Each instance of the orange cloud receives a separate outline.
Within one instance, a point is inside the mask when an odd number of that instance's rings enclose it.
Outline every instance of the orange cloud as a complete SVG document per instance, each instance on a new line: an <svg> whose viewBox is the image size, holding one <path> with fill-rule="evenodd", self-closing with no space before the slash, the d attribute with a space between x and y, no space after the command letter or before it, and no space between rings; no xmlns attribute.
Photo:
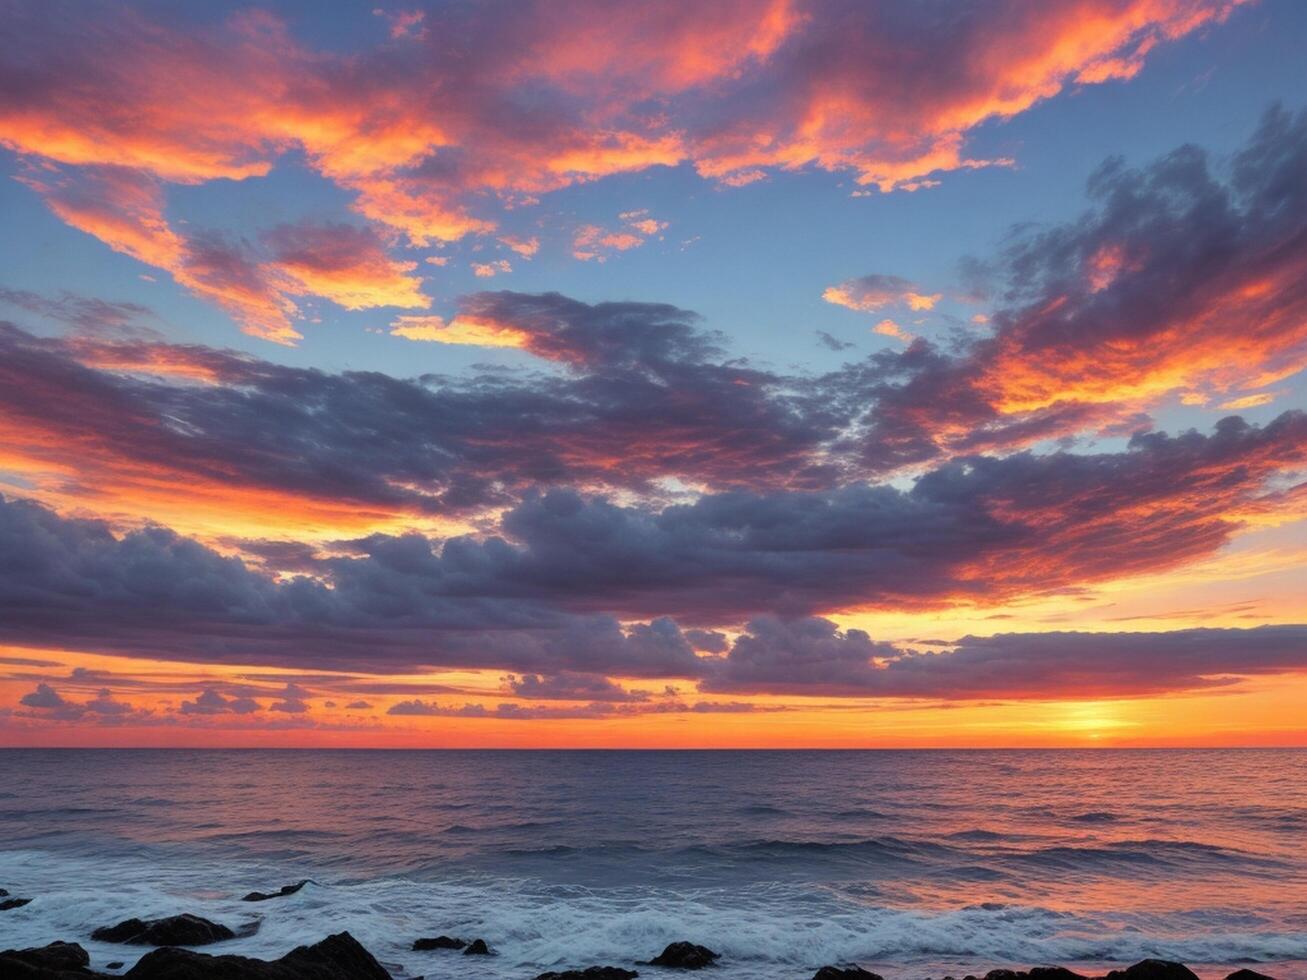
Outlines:
<svg viewBox="0 0 1307 980"><path fill-rule="evenodd" d="M894 338L906 343L910 343L915 339L914 335L906 331L894 320L887 318L880 321L872 328L875 333Z"/></svg>
<svg viewBox="0 0 1307 980"><path fill-rule="evenodd" d="M573 237L573 256L583 261L594 260L601 262L605 261L609 253L615 251L625 251L640 247L650 237L666 229L669 223L651 217L647 208L619 213L618 217L624 227L614 231L592 224L586 224L577 229Z"/></svg>
<svg viewBox="0 0 1307 980"><path fill-rule="evenodd" d="M706 5L685 0L650 8L570 0L514 4L510 15L493 4L441 10L438 24L415 10L386 13L396 43L349 54L314 50L271 13L246 11L215 25L188 26L125 9L63 19L39 6L12 13L11 33L27 38L36 68L22 67L25 85L0 97L0 143L30 159L74 167L114 167L168 184L262 177L292 150L353 197L355 211L418 246L496 231L487 207L526 203L543 193L610 175L686 163L729 186L750 183L774 169L819 168L851 171L863 185L909 190L931 186L939 172L1006 162L968 157L966 134L988 118L1008 118L1068 87L1131 77L1154 47L1225 19L1242 0L1082 0L1052 5L998 3L986 18L937 21L887 17L876 4L841 11L791 0L732 0ZM57 214L117 248L171 272L185 250L163 220L158 185L130 211L105 214L46 195ZM293 303L246 283L187 286L223 305L251 332L285 342L295 339ZM314 273L297 281L351 307L377 302L376 282L324 281ZM615 251L655 233L654 219L642 217L638 227L596 235ZM393 267L380 295L419 308L415 286L402 284L407 268ZM934 297L918 293L918 309L928 309ZM582 242L585 258L600 254Z"/></svg>
<svg viewBox="0 0 1307 980"><path fill-rule="evenodd" d="M839 283L824 290L822 297L826 302L862 312L872 312L891 305L901 305L912 311L931 311L942 297L941 293L926 294L920 291L920 287L901 277L873 274Z"/></svg>
<svg viewBox="0 0 1307 980"><path fill-rule="evenodd" d="M512 267L509 261L504 259L500 259L484 263L472 263L471 266L476 277L481 278L490 278L500 273L507 273L512 271Z"/></svg>
<svg viewBox="0 0 1307 980"><path fill-rule="evenodd" d="M390 259L376 235L366 229L340 224L305 223L277 226L264 234L262 255L248 245L197 232L186 238L172 228L166 218L161 184L144 172L114 167L93 167L67 174L49 172L26 175L22 180L43 196L53 211L69 225L94 236L114 250L170 273L181 286L226 310L248 334L289 345L302 337L292 323L301 314L294 297L320 296L350 310L384 306L428 308L431 300L421 292L421 279L411 274L417 263Z"/></svg>
<svg viewBox="0 0 1307 980"><path fill-rule="evenodd" d="M438 316L413 316L403 315L392 323L391 335L414 341L434 342L443 344L511 348L526 348L532 337L526 331L489 319L461 315L449 322Z"/></svg>
<svg viewBox="0 0 1307 980"><path fill-rule="evenodd" d="M1223 410L1240 410L1264 406L1273 402L1279 393L1275 392L1263 392L1230 399L1220 404L1219 408Z"/></svg>
<svg viewBox="0 0 1307 980"><path fill-rule="evenodd" d="M501 236L499 241L511 250L524 258L530 259L539 251L540 245L538 238L534 237L524 239L513 236Z"/></svg>
<svg viewBox="0 0 1307 980"><path fill-rule="evenodd" d="M417 262L393 260L387 255L380 240L368 230L348 225L302 223L274 228L264 236L264 242L272 253L272 259L266 267L286 292L323 297L346 309L355 310L386 306L406 308L428 308L431 300L421 292L421 279L412 273L417 267Z"/></svg>

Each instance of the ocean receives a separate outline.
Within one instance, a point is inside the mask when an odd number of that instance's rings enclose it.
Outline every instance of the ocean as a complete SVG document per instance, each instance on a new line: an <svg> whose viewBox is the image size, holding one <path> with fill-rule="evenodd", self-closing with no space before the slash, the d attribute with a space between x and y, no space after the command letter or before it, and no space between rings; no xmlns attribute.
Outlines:
<svg viewBox="0 0 1307 980"><path fill-rule="evenodd" d="M1185 961L1206 979L1252 963L1279 978L1307 978L1307 750L871 751L492 751L0 750L0 886L33 902L0 914L0 949L75 940L87 948L97 969L113 959L132 963L144 950L89 941L90 930L128 917L193 912L235 927L259 919L258 933L208 949L269 957L347 929L399 977L527 979L550 968L635 964L682 938L722 952L716 980L806 980L821 964L853 961L895 980L1055 962L1097 973L1148 956ZM411 952L414 938L442 934L485 939L499 955L473 962L448 951ZM306 877L312 882L297 894L259 904L238 901L249 890L269 891Z"/></svg>

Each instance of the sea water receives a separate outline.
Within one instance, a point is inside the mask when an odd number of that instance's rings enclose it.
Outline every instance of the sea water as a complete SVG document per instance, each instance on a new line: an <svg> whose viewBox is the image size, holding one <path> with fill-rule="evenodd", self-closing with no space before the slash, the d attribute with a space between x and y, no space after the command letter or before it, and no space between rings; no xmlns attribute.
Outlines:
<svg viewBox="0 0 1307 980"><path fill-rule="evenodd" d="M114 959L130 965L144 950L89 941L91 929L127 918L194 912L235 928L258 919L255 935L208 948L268 958L347 929L398 976L528 978L546 970L602 964L633 966L677 939L703 943L723 954L716 980L804 980L825 963L857 962L894 980L1056 962L1097 973L1148 956L1185 961L1207 978L1250 963L1280 978L1307 977L1307 750L758 752L0 750L0 886L32 903L0 914L0 949L63 940L82 942L98 969ZM414 938L442 934L486 940L499 955L475 961L447 951L412 952ZM253 904L238 899L305 878L311 883L295 895Z"/></svg>

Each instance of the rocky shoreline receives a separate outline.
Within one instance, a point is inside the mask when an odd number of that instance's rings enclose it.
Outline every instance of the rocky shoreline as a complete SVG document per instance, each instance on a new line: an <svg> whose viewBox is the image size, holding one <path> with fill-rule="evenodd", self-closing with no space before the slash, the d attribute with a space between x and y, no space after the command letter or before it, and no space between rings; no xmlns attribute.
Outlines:
<svg viewBox="0 0 1307 980"><path fill-rule="evenodd" d="M213 955L175 946L160 946L144 956L124 975L91 971L89 956L79 944L57 941L43 947L0 951L0 976L8 980L106 980L119 976L135 980L393 980L391 973L347 932L340 932L310 946L300 946L277 960L262 960L231 954ZM982 976L969 975L959 980L1198 980L1197 976L1181 963L1149 959L1094 979L1061 967L1036 967L1026 971L995 969ZM715 966L720 956L704 947L689 943L674 943L644 965L655 967L654 972L696 970ZM533 980L636 980L640 971L612 966L593 966L538 974ZM854 965L829 965L819 969L810 980L883 980L881 976ZM1276 980L1263 973L1242 969L1230 974L1225 980ZM457 949L450 946L424 948Z"/></svg>
<svg viewBox="0 0 1307 980"><path fill-rule="evenodd" d="M42 947L0 951L0 977L4 980L108 980L122 976L131 980L393 980L391 972L346 931L330 935L316 944L300 946L275 961L230 954L208 954L188 948L250 935L257 929L258 923L236 930L189 913L148 920L135 918L93 930L90 938L99 941L156 947L124 974L91 971L89 953L76 942L56 941ZM1027 970L995 969L981 976L945 977L940 980L1200 980L1194 973L1181 963L1149 959L1098 977L1082 975L1062 967L1042 966ZM649 968L649 975L708 969L718 966L722 955L702 945L684 941L672 943L651 959L635 962L638 967ZM465 939L442 935L412 940L412 951L492 957L496 953L483 938ZM533 980L636 980L640 970L608 965L590 965L538 974ZM852 964L833 964L819 968L810 980L884 980L879 975ZM303 887L303 882L269 893L253 893L244 900L257 902L292 894ZM1245 968L1229 974L1224 980L1277 980L1268 975Z"/></svg>

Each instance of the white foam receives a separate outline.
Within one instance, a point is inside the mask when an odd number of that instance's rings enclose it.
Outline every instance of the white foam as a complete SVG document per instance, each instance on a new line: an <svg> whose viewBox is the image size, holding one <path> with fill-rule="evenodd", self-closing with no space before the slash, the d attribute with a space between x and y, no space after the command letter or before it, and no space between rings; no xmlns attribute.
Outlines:
<svg viewBox="0 0 1307 980"><path fill-rule="evenodd" d="M1231 927L1218 916L1146 917L1115 913L1069 915L1035 907L974 907L932 911L879 907L812 885L778 884L684 890L561 886L530 880L470 876L433 882L394 877L349 881L304 868L239 862L201 863L181 857L116 857L102 860L31 850L0 852L0 880L12 893L35 899L30 905L0 914L0 948L40 945L58 939L81 942L97 968L114 959L133 963L143 950L89 941L91 930L132 916L149 917L190 911L235 927L256 918L261 922L256 935L209 949L270 958L346 929L393 970L435 978L468 976L468 963L455 952L411 952L412 939L442 933L487 940L501 955L477 962L477 975L493 979L529 977L546 969L608 963L625 966L654 955L668 942L685 939L704 943L724 954L718 980L756 980L805 976L824 963L913 964L915 976L942 964L987 967L1015 963L1066 963L1106 959L1130 962L1150 955L1193 963L1307 959L1307 931L1269 925L1262 931ZM300 893L260 903L238 901L250 889L270 890L303 877L315 878Z"/></svg>

